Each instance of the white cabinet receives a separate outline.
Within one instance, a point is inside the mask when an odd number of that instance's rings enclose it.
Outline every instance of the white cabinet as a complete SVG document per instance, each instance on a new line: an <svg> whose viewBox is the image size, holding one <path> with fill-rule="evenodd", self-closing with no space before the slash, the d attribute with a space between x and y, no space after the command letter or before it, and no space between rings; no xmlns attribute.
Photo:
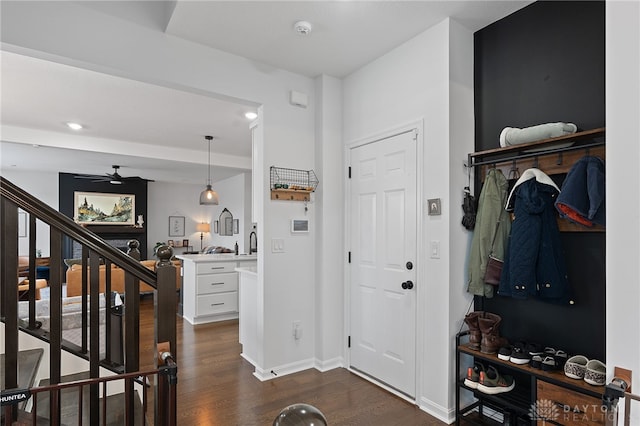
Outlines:
<svg viewBox="0 0 640 426"><path fill-rule="evenodd" d="M184 271L181 296L182 304L182 314L185 319L192 324L197 324L238 318L238 274L235 270L238 266L255 264L255 256L215 255L186 255L177 257L183 261Z"/></svg>
<svg viewBox="0 0 640 426"><path fill-rule="evenodd" d="M242 267L237 269L239 276L239 299L240 307L239 330L239 341L242 346L242 351L241 356L257 367L262 366L262 359L260 355L261 346L259 342L263 342L262 333L262 323L259 313L258 299L260 296L258 288L257 275L255 267Z"/></svg>

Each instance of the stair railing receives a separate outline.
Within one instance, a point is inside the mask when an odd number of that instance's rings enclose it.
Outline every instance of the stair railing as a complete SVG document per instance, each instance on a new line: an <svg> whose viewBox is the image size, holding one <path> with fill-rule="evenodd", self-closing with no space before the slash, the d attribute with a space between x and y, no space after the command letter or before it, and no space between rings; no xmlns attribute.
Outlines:
<svg viewBox="0 0 640 426"><path fill-rule="evenodd" d="M0 264L1 268L0 291L0 316L4 322L5 366L0 366L5 372L5 393L18 389L18 339L21 322L19 318L17 282L18 272L18 208L29 214L29 287L28 292L29 314L24 329L39 338L47 337L49 344L50 382L53 386L61 383L62 348L68 346L62 337L62 243L64 236L72 239L82 246L82 345L78 355L84 355L89 362L89 375L91 379L99 379L101 366L110 366L100 359L100 308L99 304L100 282L100 263L105 262L105 295L109 295L111 264L124 269L125 279L125 294L124 319L126 340L124 346L124 374L134 373L139 370L139 287L141 279L155 289L155 335L156 353L160 353L157 348L162 346L165 352L176 351L176 317L168 313L175 312L177 303L175 266L169 260L172 255L171 248L158 250L160 259L154 272L140 264L137 246L130 244L128 255L108 244L99 237L4 178L0 175ZM36 219L48 225L50 244L49 311L50 320L48 334L39 329L35 310L36 274ZM156 425L175 425L175 392L165 395L172 387L157 386L154 402ZM90 384L90 424L99 424L99 389L97 384ZM11 403L4 409L5 423L17 418L17 407ZM126 394L132 395L133 383L129 382ZM60 407L56 408L57 418L50 421L59 423ZM133 410L127 412L128 420L133 419ZM52 392L50 400L60 402ZM105 311L109 311L109 301L107 297ZM132 401L127 401L127 406L133 407Z"/></svg>

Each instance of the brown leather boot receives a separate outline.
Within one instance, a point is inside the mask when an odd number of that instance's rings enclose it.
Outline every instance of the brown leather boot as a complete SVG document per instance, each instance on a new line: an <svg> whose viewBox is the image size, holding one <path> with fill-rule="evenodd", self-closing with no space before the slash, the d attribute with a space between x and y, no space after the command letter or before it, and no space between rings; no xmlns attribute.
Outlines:
<svg viewBox="0 0 640 426"><path fill-rule="evenodd" d="M478 311L469 313L465 316L464 321L468 326L469 330L469 340L466 346L474 350L480 350L481 342L481 332L479 327L478 318L482 317L484 313L483 311Z"/></svg>
<svg viewBox="0 0 640 426"><path fill-rule="evenodd" d="M501 322L501 317L496 314L485 312L483 317L478 318L478 322L482 337L481 339L480 352L488 354L493 354L497 352L499 348L508 344L507 339L499 336L499 326Z"/></svg>

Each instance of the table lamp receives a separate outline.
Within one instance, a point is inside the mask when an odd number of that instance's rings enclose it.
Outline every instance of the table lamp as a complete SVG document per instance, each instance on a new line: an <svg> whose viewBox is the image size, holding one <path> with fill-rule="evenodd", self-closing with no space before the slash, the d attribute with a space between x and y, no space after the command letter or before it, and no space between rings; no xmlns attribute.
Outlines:
<svg viewBox="0 0 640 426"><path fill-rule="evenodd" d="M198 223L196 229L200 233L201 245L201 252L203 248L203 234L206 233L210 232L210 224L208 223Z"/></svg>

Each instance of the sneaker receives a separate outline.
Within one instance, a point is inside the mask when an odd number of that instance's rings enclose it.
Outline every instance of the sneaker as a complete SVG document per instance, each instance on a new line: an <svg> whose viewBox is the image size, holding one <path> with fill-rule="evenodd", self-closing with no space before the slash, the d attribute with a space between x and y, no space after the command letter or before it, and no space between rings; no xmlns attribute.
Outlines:
<svg viewBox="0 0 640 426"><path fill-rule="evenodd" d="M534 343L529 343L526 348L526 351L531 357L537 355L541 355L539 356L545 355L544 349L543 348L540 344Z"/></svg>
<svg viewBox="0 0 640 426"><path fill-rule="evenodd" d="M511 355L513 351L513 346L509 345L503 347L501 347L498 352L498 358L505 361L509 361Z"/></svg>
<svg viewBox="0 0 640 426"><path fill-rule="evenodd" d="M558 364L554 356L547 356L543 359L542 364L542 370L547 371L553 371L558 369Z"/></svg>
<svg viewBox="0 0 640 426"><path fill-rule="evenodd" d="M562 370L568 358L568 356L566 352L562 350L558 350L554 355L555 358L558 365L558 369Z"/></svg>
<svg viewBox="0 0 640 426"><path fill-rule="evenodd" d="M464 381L464 385L472 389L477 389L480 373L483 373L485 370L483 365L479 362L475 362L473 367L469 367L467 371L467 375Z"/></svg>
<svg viewBox="0 0 640 426"><path fill-rule="evenodd" d="M536 355L531 358L530 365L533 368L538 369L542 369L542 364L543 360L542 356L538 355Z"/></svg>
<svg viewBox="0 0 640 426"><path fill-rule="evenodd" d="M522 365L528 364L531 360L531 356L520 346L515 346L511 355L509 361L515 364Z"/></svg>
<svg viewBox="0 0 640 426"><path fill-rule="evenodd" d="M505 375L505 376L500 375L494 366L489 366L487 370L479 373L479 382L477 386L477 390L486 394L496 394L508 392L514 389L515 385L515 380L510 376Z"/></svg>

